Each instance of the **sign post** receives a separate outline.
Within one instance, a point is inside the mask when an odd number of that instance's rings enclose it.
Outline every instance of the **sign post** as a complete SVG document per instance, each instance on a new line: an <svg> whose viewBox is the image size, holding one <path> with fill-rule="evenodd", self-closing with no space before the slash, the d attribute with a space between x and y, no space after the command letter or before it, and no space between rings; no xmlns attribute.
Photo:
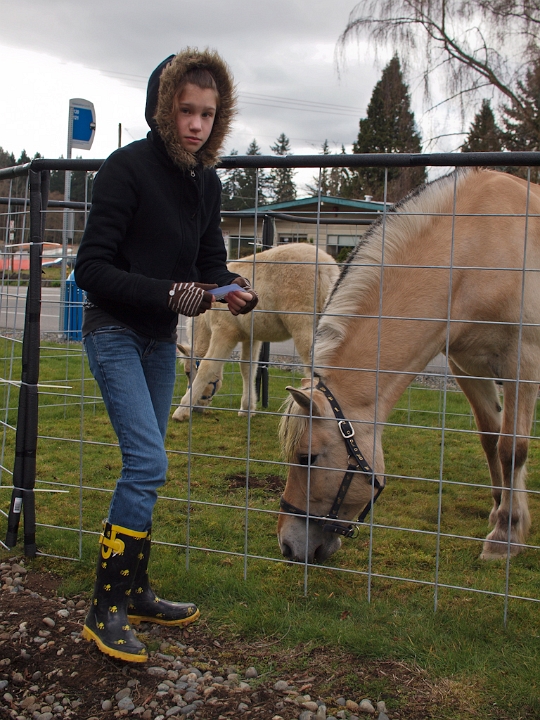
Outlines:
<svg viewBox="0 0 540 720"><path fill-rule="evenodd" d="M79 98L72 98L69 102L68 135L67 148L67 159L72 159L72 148L77 148L89 150L92 146L95 134L96 124L95 108L92 102ZM73 210L65 208L63 216L62 249L61 280L61 310L59 316L59 329L63 330L63 320L64 316L63 307L65 300L66 262L68 241L69 237L73 242L74 232L74 214ZM64 201L69 201L71 193L71 171L67 170L65 174Z"/></svg>

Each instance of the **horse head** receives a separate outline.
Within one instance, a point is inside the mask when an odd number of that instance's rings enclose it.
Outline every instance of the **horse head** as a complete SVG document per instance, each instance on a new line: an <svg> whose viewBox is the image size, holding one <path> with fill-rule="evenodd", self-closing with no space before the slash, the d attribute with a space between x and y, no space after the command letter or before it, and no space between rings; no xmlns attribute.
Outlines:
<svg viewBox="0 0 540 720"><path fill-rule="evenodd" d="M341 409L326 386L319 381L314 387L311 380L305 378L301 388L286 387L290 394L280 426L280 439L284 457L290 464L286 486L281 501L281 510L278 521L278 540L282 554L289 559L301 562L321 562L328 558L341 547L341 536L353 536L354 528L350 523L359 515L362 520L384 485L384 480L377 479L363 453L359 452L355 434L362 437L361 443L366 450L373 449L373 423L350 422L336 413L336 408ZM376 463L381 479L384 466L380 438L377 438Z"/></svg>

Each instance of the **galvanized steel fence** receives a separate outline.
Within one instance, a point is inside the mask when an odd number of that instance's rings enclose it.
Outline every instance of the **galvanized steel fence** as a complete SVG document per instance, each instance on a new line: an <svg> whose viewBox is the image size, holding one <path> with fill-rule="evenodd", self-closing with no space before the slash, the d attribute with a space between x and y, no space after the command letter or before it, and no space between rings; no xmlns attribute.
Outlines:
<svg viewBox="0 0 540 720"><path fill-rule="evenodd" d="M24 166L0 170L0 229L2 233L0 305L1 380L0 543L8 549L17 545L22 517L24 553L29 556L40 554L79 559L85 537L99 533L99 514L105 512L114 486L116 441L109 428L97 386L88 371L80 338L80 292L68 277L73 257L68 251L78 243L59 235L62 224L55 220L68 209L78 216L79 237L88 211L88 204L49 199L48 181L50 170L98 170L101 161L37 159ZM497 569L495 582L478 575L459 579L472 554L479 554L488 516L477 519L479 503L466 501L469 494L480 495L487 510L491 486L484 463L470 446L477 442L473 414L450 376L445 357L439 357L409 386L384 428L390 453L388 495L394 482L403 495L385 505L384 495L362 529L364 554L349 541L346 549L326 563L328 571L364 576L368 587L373 581L404 582L432 588L435 598L440 588L503 597L506 606L510 600L540 602L538 582L531 584L522 573L515 580L512 561ZM276 522L287 465L280 456L276 441L265 444L269 432L276 432L286 385L295 385L306 371L291 343L270 346L262 358L263 373L270 371L270 390L266 385L257 412L237 419L240 381L236 363L228 363L221 391L213 400L211 415L192 418L182 426L172 425L167 445L174 478L164 489L157 506L157 540L182 548L188 561L198 552L243 558L245 575L255 561L285 562L275 541L259 544L252 538L261 530L270 535ZM466 166L535 168L540 166L539 153L471 153L422 155L401 154L273 157L253 156L224 158L222 168L249 168L408 167L421 166L449 169ZM366 213L339 220L323 213L320 192L314 214L268 213L263 206L250 213L228 213L228 223L238 220L237 238L252 237L254 254L273 245L272 223L282 221L307 227L314 245L324 251L322 228L328 225L353 225L358 240L374 218ZM528 494L533 526L523 554L533 569L540 558L540 477L536 412L531 429ZM378 557L378 536L389 548L404 546L424 559L408 569ZM46 257L56 242L60 275L54 288L41 273L56 262ZM434 505L416 518L414 499L428 488ZM448 527L440 518L450 501L457 507L458 527ZM468 559L445 576L444 563L451 564L452 553L464 553ZM431 458L424 469L418 466L410 438ZM220 418L229 431L239 433L232 445L220 441ZM436 450L446 437L454 438L451 461ZM315 570L306 558L302 564L305 592ZM187 388L179 363L179 381L175 404ZM205 478L218 475L227 466L227 476L205 486ZM458 478L447 467L459 458ZM392 212L391 204L381 204L380 215ZM180 337L192 342L181 323ZM257 362L246 361L254 374ZM182 522L173 523L171 518L182 516Z"/></svg>

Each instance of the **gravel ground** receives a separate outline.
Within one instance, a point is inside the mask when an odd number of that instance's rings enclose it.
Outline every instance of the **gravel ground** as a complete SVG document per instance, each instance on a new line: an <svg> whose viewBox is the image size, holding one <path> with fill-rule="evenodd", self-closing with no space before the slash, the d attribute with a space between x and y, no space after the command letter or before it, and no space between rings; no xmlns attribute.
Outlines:
<svg viewBox="0 0 540 720"><path fill-rule="evenodd" d="M149 661L143 667L106 658L81 638L80 632L88 604L86 599L49 598L31 588L35 584L20 559L13 558L0 564L2 587L0 618L0 690L2 701L1 716L7 718L43 720L132 716L148 720L163 720L176 717L211 718L248 717L271 718L275 720L297 718L301 720L343 718L356 719L359 712L388 720L385 703L380 701L374 705L366 697L358 701L345 697L336 698L332 711L313 691L313 677L261 678L256 667L241 668L236 665L224 665L217 659L208 657L208 648L195 649L197 634L194 630L163 629L151 624L140 624L140 633L151 645L159 645L159 650L150 653ZM222 644L214 640L210 646L215 654ZM46 574L40 590L47 592Z"/></svg>
<svg viewBox="0 0 540 720"><path fill-rule="evenodd" d="M22 558L6 558L0 565L0 718L23 720L105 720L124 717L158 720L171 718L293 720L355 720L372 717L376 720L427 720L444 717L478 718L478 714L469 708L461 690L444 681L432 684L421 669L395 661L361 660L337 648L285 647L277 640L254 642L214 635L203 620L185 629L140 624L139 635L151 650L146 664L126 663L107 657L80 637L89 599L85 596L57 597L60 578L48 573L27 571ZM358 687L385 687L386 697L367 697ZM454 706L456 715L440 712ZM491 717L507 718L495 712Z"/></svg>

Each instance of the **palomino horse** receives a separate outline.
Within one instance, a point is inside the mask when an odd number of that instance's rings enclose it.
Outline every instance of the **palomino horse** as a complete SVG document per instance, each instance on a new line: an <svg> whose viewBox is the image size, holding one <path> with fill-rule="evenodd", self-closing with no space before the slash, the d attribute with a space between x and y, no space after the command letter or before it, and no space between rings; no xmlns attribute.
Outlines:
<svg viewBox="0 0 540 720"><path fill-rule="evenodd" d="M173 415L173 419L180 421L189 418L190 407L207 407L222 384L224 362L228 359L237 344L242 343L240 367L243 381L240 415L256 409L255 375L251 359L257 362L262 341L279 342L292 338L303 363L308 365L310 361L314 327L314 313L321 313L325 302L339 274L338 266L330 255L307 243L294 243L273 248L228 264L228 268L235 274L249 278L259 297L259 303L252 314L234 316L218 304L210 311L187 323L187 336L193 335L193 352L188 345L178 345L179 349L186 357L184 364L191 384ZM199 368L193 360L200 360Z"/></svg>
<svg viewBox="0 0 540 720"><path fill-rule="evenodd" d="M451 371L471 404L491 475L493 505L490 516L491 531L483 543L482 559L495 559L519 553L526 539L530 521L525 483L528 443L540 375L540 187L503 173L476 170L455 172L418 190L372 227L346 263L324 310L317 329L314 345L315 378L303 379L301 388L291 388L280 430L283 453L290 466L278 523L278 537L282 554L292 560L324 561L341 546L340 535L351 536L356 515L362 521L385 484L381 438L385 420L408 385L440 351L447 353ZM494 379L502 381L504 404L502 411Z"/></svg>

